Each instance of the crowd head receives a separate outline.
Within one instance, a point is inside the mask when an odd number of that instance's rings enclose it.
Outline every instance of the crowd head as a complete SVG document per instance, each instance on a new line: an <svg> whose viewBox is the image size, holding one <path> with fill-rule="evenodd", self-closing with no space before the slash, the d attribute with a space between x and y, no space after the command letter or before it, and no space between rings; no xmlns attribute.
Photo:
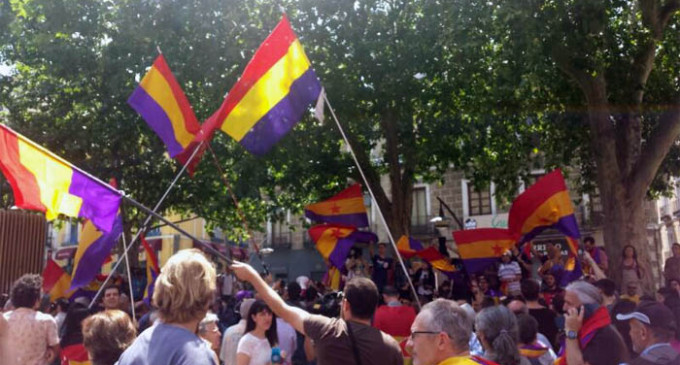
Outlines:
<svg viewBox="0 0 680 365"><path fill-rule="evenodd" d="M196 320L200 321L204 318L213 299L216 286L216 272L212 265L200 251L195 249L181 251L171 257L166 263L156 281L153 297L153 301L158 310L159 317L166 323L182 323Z"/></svg>
<svg viewBox="0 0 680 365"><path fill-rule="evenodd" d="M344 300L342 308L343 318L354 318L370 320L375 312L379 301L379 292L374 282L367 278L355 277L348 282L344 289Z"/></svg>
<svg viewBox="0 0 680 365"><path fill-rule="evenodd" d="M493 307L485 308L477 314L475 324L477 335L485 350L485 357L497 363L507 365L516 365L520 363L520 356L517 346L519 338L516 316L507 308L503 306L495 306Z"/></svg>
<svg viewBox="0 0 680 365"><path fill-rule="evenodd" d="M40 299L42 287L42 279L40 275L26 274L19 278L14 284L11 290L11 303L16 308L35 308L38 304Z"/></svg>
<svg viewBox="0 0 680 365"><path fill-rule="evenodd" d="M82 323L83 344L87 350L90 359L94 365L111 365L115 364L125 349L129 347L135 339L136 333L136 329L130 318L125 312L114 309L110 309L94 314L86 318Z"/></svg>
<svg viewBox="0 0 680 365"><path fill-rule="evenodd" d="M414 365L435 365L450 357L468 352L469 348L469 342L472 331L472 321L467 313L453 301L442 299L438 299L423 306L413 323L407 345L412 355Z"/></svg>

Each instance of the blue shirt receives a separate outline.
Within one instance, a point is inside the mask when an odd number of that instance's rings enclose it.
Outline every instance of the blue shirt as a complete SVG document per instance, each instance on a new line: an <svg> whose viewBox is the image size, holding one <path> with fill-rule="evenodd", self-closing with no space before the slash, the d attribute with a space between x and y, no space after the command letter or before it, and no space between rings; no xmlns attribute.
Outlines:
<svg viewBox="0 0 680 365"><path fill-rule="evenodd" d="M200 337L184 328L162 323L158 323L152 327L145 330L121 356L117 365L155 365L159 364L178 365L215 365L213 352Z"/></svg>

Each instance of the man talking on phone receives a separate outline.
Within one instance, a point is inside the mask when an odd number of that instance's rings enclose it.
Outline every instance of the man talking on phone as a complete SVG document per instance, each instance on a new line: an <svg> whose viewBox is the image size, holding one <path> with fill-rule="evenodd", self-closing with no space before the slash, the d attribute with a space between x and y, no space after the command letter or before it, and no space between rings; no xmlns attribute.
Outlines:
<svg viewBox="0 0 680 365"><path fill-rule="evenodd" d="M568 285L565 290L564 306L565 314L565 350L555 364L565 364L572 365L617 365L628 361L628 351L621 336L611 324L611 320L607 308L601 305L602 297L599 291L595 286L583 281L576 281Z"/></svg>

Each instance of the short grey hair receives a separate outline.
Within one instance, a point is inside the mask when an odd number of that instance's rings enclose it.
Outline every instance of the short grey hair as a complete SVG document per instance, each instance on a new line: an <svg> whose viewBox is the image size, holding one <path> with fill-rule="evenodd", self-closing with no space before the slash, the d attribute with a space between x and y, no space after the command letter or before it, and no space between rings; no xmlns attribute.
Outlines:
<svg viewBox="0 0 680 365"><path fill-rule="evenodd" d="M198 329L198 333L205 333L207 329L207 326L211 323L216 323L220 320L219 319L217 315L211 312L208 312L204 318L203 318L199 324Z"/></svg>
<svg viewBox="0 0 680 365"><path fill-rule="evenodd" d="M430 331L444 332L449 336L454 347L460 351L467 351L469 348L469 342L472 331L472 321L466 311L459 306L456 302L445 299L438 299L425 305L421 310L419 315L424 315L426 316L424 321Z"/></svg>
<svg viewBox="0 0 680 365"><path fill-rule="evenodd" d="M565 289L566 291L570 291L576 294L582 304L594 304L601 305L603 299L601 293L599 289L593 285L587 282L583 281L576 281L569 284Z"/></svg>

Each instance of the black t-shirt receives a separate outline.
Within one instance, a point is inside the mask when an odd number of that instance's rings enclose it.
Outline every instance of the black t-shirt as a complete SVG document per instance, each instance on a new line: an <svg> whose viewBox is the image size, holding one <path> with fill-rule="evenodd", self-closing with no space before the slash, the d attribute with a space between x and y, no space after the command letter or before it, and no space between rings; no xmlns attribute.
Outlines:
<svg viewBox="0 0 680 365"><path fill-rule="evenodd" d="M538 309L529 309L529 313L538 323L538 332L544 335L551 343L553 349L559 349L559 344L557 340L557 336L559 331L555 320L557 316L553 311L547 308L540 308Z"/></svg>
<svg viewBox="0 0 680 365"><path fill-rule="evenodd" d="M610 325L599 330L592 339L582 351L584 361L591 365L617 365L628 361L629 357L627 348L621 336L613 326Z"/></svg>
<svg viewBox="0 0 680 365"><path fill-rule="evenodd" d="M388 276L388 271L391 267L393 262L393 258L387 257L383 258L376 254L372 259L373 265L373 273L372 278L378 288L381 289L387 284Z"/></svg>

